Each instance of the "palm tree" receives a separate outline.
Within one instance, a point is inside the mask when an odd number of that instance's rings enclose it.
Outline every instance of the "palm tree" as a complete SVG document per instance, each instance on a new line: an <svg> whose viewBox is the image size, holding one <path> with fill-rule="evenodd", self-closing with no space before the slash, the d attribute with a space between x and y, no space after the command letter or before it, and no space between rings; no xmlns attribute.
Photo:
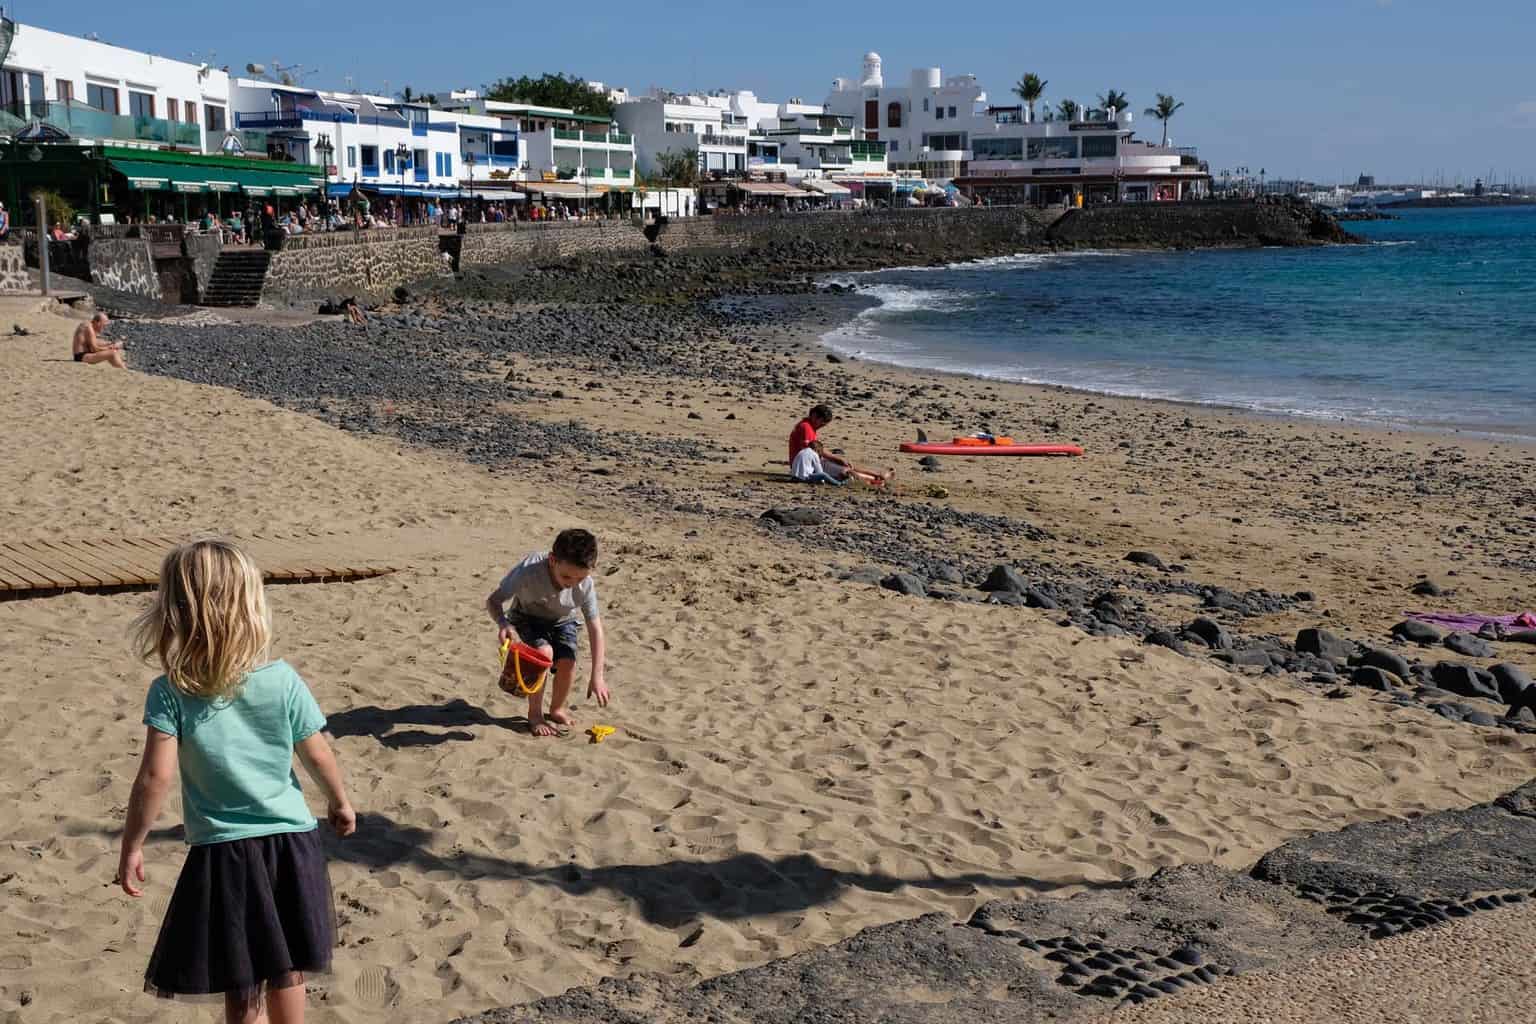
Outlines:
<svg viewBox="0 0 1536 1024"><path fill-rule="evenodd" d="M1163 132L1162 145L1166 147L1168 140L1168 121L1184 106L1183 102L1176 101L1173 96L1165 94L1157 94L1157 106L1147 108L1145 112L1147 116L1153 117L1161 121L1163 125Z"/></svg>
<svg viewBox="0 0 1536 1024"><path fill-rule="evenodd" d="M1031 123L1035 120L1035 104L1043 95L1047 82L1041 79L1035 73L1026 73L1014 87L1013 91L1027 106Z"/></svg>
<svg viewBox="0 0 1536 1024"><path fill-rule="evenodd" d="M1112 89L1098 97L1100 108L1107 110L1112 108L1118 112L1129 108L1129 100L1127 95L1116 90Z"/></svg>
<svg viewBox="0 0 1536 1024"><path fill-rule="evenodd" d="M1067 121L1076 121L1080 110L1079 104L1071 99L1059 101L1057 108L1057 115L1059 119Z"/></svg>

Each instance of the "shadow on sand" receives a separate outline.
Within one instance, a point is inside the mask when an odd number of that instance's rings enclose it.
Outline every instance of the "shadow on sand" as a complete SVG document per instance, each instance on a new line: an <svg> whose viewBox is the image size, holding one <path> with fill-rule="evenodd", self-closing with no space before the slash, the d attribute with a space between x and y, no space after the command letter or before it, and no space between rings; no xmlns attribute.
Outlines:
<svg viewBox="0 0 1536 1024"><path fill-rule="evenodd" d="M323 833L330 858L375 869L408 867L426 872L449 872L466 879L514 880L554 887L575 898L603 889L631 900L649 924L671 928L683 927L703 917L730 920L809 909L833 901L850 888L889 894L905 886L965 896L980 887L1023 889L1039 894L1083 884L1050 882L1028 877L973 873L905 878L879 873L841 871L827 868L807 853L772 858L742 852L717 860L677 860L651 865L624 864L590 867L568 864L542 866L490 855L457 851L443 856L428 849L434 832L400 824L382 814L361 814L356 835L341 841L327 830ZM1130 881L1092 884L1094 889L1116 889L1128 886Z"/></svg>
<svg viewBox="0 0 1536 1024"><path fill-rule="evenodd" d="M499 718L459 698L441 705L414 705L391 708L368 706L353 708L329 716L326 731L334 737L372 736L383 746L393 749L434 746L449 742L474 740L474 734L461 730L470 726L493 726L526 733L530 729L524 716ZM431 732L420 729L397 730L397 726L428 726L456 731Z"/></svg>

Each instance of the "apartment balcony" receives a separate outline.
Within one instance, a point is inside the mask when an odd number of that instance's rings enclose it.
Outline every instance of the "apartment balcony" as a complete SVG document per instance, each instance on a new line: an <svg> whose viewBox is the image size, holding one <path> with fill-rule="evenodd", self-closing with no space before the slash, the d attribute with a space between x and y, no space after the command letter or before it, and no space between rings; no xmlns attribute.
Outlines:
<svg viewBox="0 0 1536 1024"><path fill-rule="evenodd" d="M604 132L563 129L554 129L553 134L556 141L607 146L613 145L626 146L632 145L633 135L620 132Z"/></svg>
<svg viewBox="0 0 1536 1024"><path fill-rule="evenodd" d="M265 111L261 112L238 112L234 113L235 127L240 130L302 130L304 126L303 119L297 114L278 114Z"/></svg>
<svg viewBox="0 0 1536 1024"><path fill-rule="evenodd" d="M184 148L202 149L202 131L198 124L155 118L115 115L73 102L54 102L46 104L32 103L32 114L76 139L114 140L148 142Z"/></svg>
<svg viewBox="0 0 1536 1024"><path fill-rule="evenodd" d="M704 134L696 137L699 145L726 148L745 148L748 139L743 135L713 134Z"/></svg>
<svg viewBox="0 0 1536 1024"><path fill-rule="evenodd" d="M500 154L489 154L465 151L461 155L461 162L467 164L472 156L476 167L481 168L498 169L517 168L520 164L520 160L517 156Z"/></svg>

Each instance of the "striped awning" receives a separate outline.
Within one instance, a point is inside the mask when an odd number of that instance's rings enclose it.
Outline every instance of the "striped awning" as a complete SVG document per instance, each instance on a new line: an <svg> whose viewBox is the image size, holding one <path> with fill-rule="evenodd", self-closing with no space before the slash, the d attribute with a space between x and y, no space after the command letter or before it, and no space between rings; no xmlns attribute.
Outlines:
<svg viewBox="0 0 1536 1024"><path fill-rule="evenodd" d="M800 185L804 188L830 196L846 196L851 195L851 190L844 186L830 180L818 178L809 178L801 180Z"/></svg>
<svg viewBox="0 0 1536 1024"><path fill-rule="evenodd" d="M802 189L782 182L735 181L730 183L735 187L751 195L774 197L800 197L812 194Z"/></svg>

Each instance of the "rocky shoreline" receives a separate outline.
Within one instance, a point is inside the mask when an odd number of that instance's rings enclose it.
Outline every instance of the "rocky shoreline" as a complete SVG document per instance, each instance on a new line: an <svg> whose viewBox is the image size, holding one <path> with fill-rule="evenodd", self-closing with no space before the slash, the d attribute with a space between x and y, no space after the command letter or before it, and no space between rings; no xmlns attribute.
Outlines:
<svg viewBox="0 0 1536 1024"><path fill-rule="evenodd" d="M1199 866L1166 868L1151 877L1058 899L989 901L961 924L938 913L867 930L833 946L687 987L661 977L612 978L523 1006L496 1009L460 1019L454 1024L587 1024L729 1020L752 1024L828 1021L847 1023L966 1024L973 1022L1097 1021L1114 1008L1172 999L1249 971L1284 972L1315 958L1536 900L1536 875L1527 852L1536 841L1536 780L1487 804L1408 820L1357 825L1288 842L1269 852L1246 874Z"/></svg>

